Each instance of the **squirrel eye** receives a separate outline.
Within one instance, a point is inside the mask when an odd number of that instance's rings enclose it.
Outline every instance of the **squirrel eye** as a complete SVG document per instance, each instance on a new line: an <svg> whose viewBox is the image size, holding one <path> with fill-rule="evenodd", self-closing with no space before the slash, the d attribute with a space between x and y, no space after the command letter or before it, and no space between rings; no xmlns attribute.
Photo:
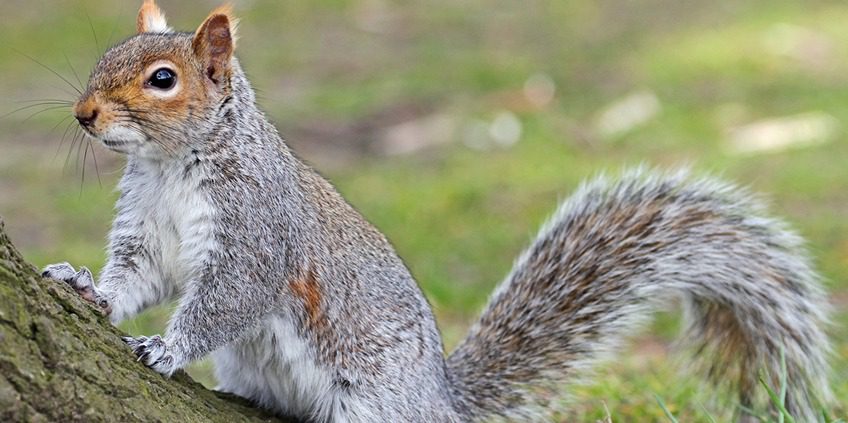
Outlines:
<svg viewBox="0 0 848 423"><path fill-rule="evenodd" d="M167 90L171 88L175 85L176 81L176 76L174 72L170 69L166 68L160 68L155 70L148 81L147 80L147 85L163 90Z"/></svg>

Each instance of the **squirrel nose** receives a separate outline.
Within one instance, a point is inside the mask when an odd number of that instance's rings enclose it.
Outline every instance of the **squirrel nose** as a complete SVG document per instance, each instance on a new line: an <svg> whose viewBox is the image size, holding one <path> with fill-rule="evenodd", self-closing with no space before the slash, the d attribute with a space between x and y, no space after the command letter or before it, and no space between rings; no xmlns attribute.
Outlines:
<svg viewBox="0 0 848 423"><path fill-rule="evenodd" d="M87 111L82 110L75 113L75 117L80 124L85 127L91 126L98 116L98 112L97 108L93 108Z"/></svg>

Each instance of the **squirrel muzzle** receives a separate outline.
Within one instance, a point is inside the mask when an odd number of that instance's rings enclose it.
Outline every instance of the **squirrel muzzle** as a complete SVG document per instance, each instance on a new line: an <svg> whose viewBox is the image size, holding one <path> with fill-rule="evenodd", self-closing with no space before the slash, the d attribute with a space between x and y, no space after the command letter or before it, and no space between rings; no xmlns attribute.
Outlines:
<svg viewBox="0 0 848 423"><path fill-rule="evenodd" d="M93 95L87 95L75 103L73 108L74 116L81 126L90 132L93 128L99 114L99 109L94 99Z"/></svg>

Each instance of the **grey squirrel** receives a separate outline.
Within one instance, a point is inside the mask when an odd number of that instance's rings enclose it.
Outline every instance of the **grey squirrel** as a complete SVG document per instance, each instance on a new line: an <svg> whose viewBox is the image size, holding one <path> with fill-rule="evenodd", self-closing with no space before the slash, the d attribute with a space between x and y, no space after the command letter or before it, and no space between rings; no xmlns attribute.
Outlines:
<svg viewBox="0 0 848 423"><path fill-rule="evenodd" d="M617 179L599 178L585 184L562 205L515 264L464 341L447 358L429 304L386 238L353 209L325 179L295 157L256 105L253 92L234 54L236 22L228 6L214 10L194 33L172 32L154 1L145 0L137 19L138 34L109 49L97 64L73 112L86 133L127 158L105 265L96 287L90 271L64 263L46 266L43 275L66 282L117 323L169 298L180 298L164 336L124 338L141 361L165 376L211 353L221 390L240 395L281 414L318 422L444 422L548 419L557 408L551 405L598 360L615 352L622 341L661 304L680 297L689 323L683 334L704 361L711 379L736 388L742 406L764 406L757 385L757 369L768 368L775 384L784 352L788 383L787 409L803 422L816 420L818 400L828 401L827 302L800 240L780 221L769 217L748 192L710 179L696 179L683 172L629 171Z"/></svg>

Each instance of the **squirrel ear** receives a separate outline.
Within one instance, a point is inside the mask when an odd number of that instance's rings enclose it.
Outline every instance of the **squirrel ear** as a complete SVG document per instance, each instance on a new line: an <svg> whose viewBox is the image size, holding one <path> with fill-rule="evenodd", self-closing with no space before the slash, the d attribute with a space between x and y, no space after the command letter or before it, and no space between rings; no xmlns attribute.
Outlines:
<svg viewBox="0 0 848 423"><path fill-rule="evenodd" d="M214 10L199 27L195 33L192 44L195 55L206 65L206 74L216 85L228 77L231 69L230 61L235 48L237 20L232 16L232 7L227 4Z"/></svg>
<svg viewBox="0 0 848 423"><path fill-rule="evenodd" d="M139 11L137 19L137 29L138 33L152 32L163 33L170 32L171 28L167 24L164 14L155 3L155 0L145 0Z"/></svg>

